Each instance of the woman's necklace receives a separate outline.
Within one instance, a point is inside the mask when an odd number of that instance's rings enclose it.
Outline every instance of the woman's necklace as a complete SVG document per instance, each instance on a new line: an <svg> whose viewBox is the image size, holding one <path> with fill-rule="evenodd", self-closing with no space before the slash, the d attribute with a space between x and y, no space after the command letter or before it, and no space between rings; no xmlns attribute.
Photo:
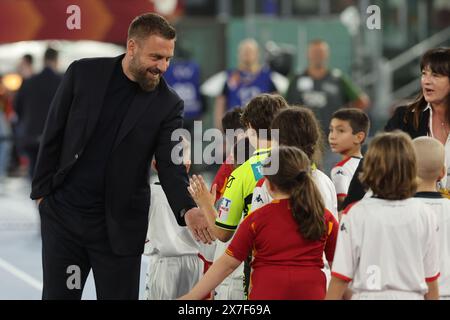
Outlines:
<svg viewBox="0 0 450 320"><path fill-rule="evenodd" d="M438 119L440 124L441 124L442 129L445 133L445 134L447 137L450 131L450 129L449 129L445 119L440 118L438 114L437 113L435 114L437 119Z"/></svg>

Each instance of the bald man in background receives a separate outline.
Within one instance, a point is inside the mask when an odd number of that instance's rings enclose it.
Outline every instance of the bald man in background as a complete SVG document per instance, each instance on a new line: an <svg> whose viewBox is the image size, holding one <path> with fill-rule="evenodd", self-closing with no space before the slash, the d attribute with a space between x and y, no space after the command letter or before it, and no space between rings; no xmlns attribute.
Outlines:
<svg viewBox="0 0 450 320"><path fill-rule="evenodd" d="M329 68L328 64L330 53L329 45L324 40L314 40L309 43L308 50L308 67L303 73L296 75L291 81L287 93L287 101L291 104L300 104L310 108L314 111L320 122L323 129L327 129L332 115L338 109L344 107L354 107L364 110L368 108L369 104L369 98L355 85L351 81L341 70L334 68Z"/></svg>
<svg viewBox="0 0 450 320"><path fill-rule="evenodd" d="M295 75L291 80L286 95L286 99L290 105L303 105L311 109L315 114L325 134L328 135L328 128L333 113L339 109L345 107L352 107L366 110L369 106L370 101L366 94L351 81L341 70L334 68L329 68L328 64L330 53L329 45L323 40L317 39L310 42L308 46L308 67L303 73ZM327 145L323 159L323 170L329 172L334 165L340 161L340 157L332 152Z"/></svg>

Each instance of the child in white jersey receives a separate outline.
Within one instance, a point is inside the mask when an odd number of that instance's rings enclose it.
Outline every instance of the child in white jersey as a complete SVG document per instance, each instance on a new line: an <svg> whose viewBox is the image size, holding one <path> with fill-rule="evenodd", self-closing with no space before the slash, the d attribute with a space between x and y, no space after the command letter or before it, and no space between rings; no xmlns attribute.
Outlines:
<svg viewBox="0 0 450 320"><path fill-rule="evenodd" d="M361 159L362 159L361 147L365 140L368 134L370 123L368 116L364 111L354 108L344 108L335 112L332 117L329 128L328 141L333 152L338 153L342 156L342 160L335 165L331 171L331 178L335 186L337 194L339 210L342 210L342 204L346 197L350 183Z"/></svg>
<svg viewBox="0 0 450 320"><path fill-rule="evenodd" d="M169 300L174 299L190 291L204 273L212 262L215 249L215 243L210 245L197 242L186 227L179 226L172 211L162 187L158 181L151 185L151 204L149 212L149 224L144 254L149 256L149 264L146 279L146 285L144 299L149 300ZM183 137L181 144L183 148L183 161L188 172L190 167L190 143ZM152 164L153 168L157 171L157 163L153 159Z"/></svg>
<svg viewBox="0 0 450 320"><path fill-rule="evenodd" d="M417 185L416 179L417 169L415 152L410 138L403 132L383 133L373 139L365 157L361 181L373 191L373 197L365 198L344 210L341 222L332 269L332 277L326 299L341 299L350 282L353 293L352 299L424 299L437 299L439 295L437 279L439 275L438 228L435 216L431 210L419 200L412 197L416 191Z"/></svg>
<svg viewBox="0 0 450 320"><path fill-rule="evenodd" d="M441 299L450 300L450 200L442 196L438 191L436 183L446 175L445 158L445 148L439 141L433 138L424 136L414 139L413 143L416 153L418 168L418 189L415 197L419 199L423 202L436 214L439 231L440 264L439 291Z"/></svg>

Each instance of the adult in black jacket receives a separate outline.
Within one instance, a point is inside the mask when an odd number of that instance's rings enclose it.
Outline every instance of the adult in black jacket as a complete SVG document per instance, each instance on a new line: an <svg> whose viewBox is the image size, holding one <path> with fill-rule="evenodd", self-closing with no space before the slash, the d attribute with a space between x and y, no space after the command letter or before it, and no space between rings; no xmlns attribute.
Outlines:
<svg viewBox="0 0 450 320"><path fill-rule="evenodd" d="M171 157L172 149L179 141L171 141L171 135L174 130L182 127L183 102L173 90L169 88L161 76L166 70L173 53L175 41L175 29L163 18L155 14L145 14L134 19L129 28L126 54L113 58L95 58L76 61L70 65L52 103L43 135L32 185L31 199L38 199L40 212L43 249L43 299L80 299L87 275L92 267L98 299L138 299L141 255L143 251L148 222L148 212L150 203L149 174L151 159L155 154L160 181L179 224L188 226L197 238L207 242L211 240L206 222L187 191L188 179L184 166L175 164Z"/></svg>
<svg viewBox="0 0 450 320"><path fill-rule="evenodd" d="M33 175L39 148L39 142L44 129L45 123L51 102L61 81L61 75L57 73L58 53L54 48L47 48L44 54L44 69L38 74L33 76L25 81L19 90L14 101L14 108L18 117L17 132L18 143L19 149L25 152L29 162L29 167L30 179Z"/></svg>
<svg viewBox="0 0 450 320"><path fill-rule="evenodd" d="M446 182L440 182L440 188L448 191L450 187L450 110L449 106L450 100L450 48L437 48L431 49L424 54L421 60L420 69L422 73L421 82L422 90L414 102L406 106L401 106L397 108L385 127L385 131L401 130L409 134L412 139L421 136L431 136L439 140L446 147L446 155L447 177ZM344 205L347 205L362 198L365 192L358 178L357 178L362 169L363 161L361 161L356 171L349 188L349 192Z"/></svg>

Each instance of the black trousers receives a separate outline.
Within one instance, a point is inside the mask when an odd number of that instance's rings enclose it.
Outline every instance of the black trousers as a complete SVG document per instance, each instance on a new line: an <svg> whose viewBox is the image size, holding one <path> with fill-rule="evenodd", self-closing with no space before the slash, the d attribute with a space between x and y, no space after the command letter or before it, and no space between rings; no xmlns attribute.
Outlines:
<svg viewBox="0 0 450 320"><path fill-rule="evenodd" d="M32 144L25 146L23 149L29 161L29 176L31 180L33 178L35 166L37 161L37 157L39 149L39 144Z"/></svg>
<svg viewBox="0 0 450 320"><path fill-rule="evenodd" d="M43 300L80 300L87 277L92 268L97 295L97 299L106 300L120 299L125 300L137 300L139 296L139 285L141 256L120 256L113 253L109 243L104 216L85 216L68 213L56 208L50 195L40 203L39 210L41 218L42 251L43 273Z"/></svg>

